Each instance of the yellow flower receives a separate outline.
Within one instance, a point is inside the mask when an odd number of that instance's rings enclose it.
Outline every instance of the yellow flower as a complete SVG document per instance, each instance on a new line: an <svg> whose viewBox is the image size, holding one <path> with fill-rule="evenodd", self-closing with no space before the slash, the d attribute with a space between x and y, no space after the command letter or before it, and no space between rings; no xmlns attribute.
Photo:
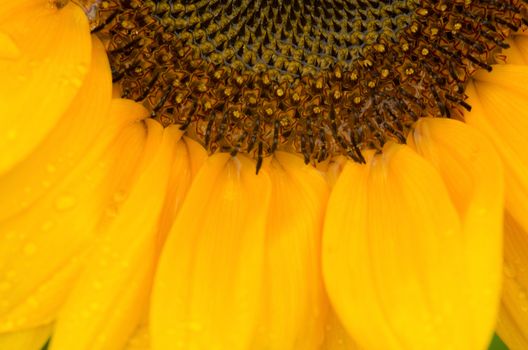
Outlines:
<svg viewBox="0 0 528 350"><path fill-rule="evenodd" d="M471 112L463 113L464 122L448 118L419 117L402 143L390 123L382 127L392 136L377 145L371 128L361 140L371 142L359 151L354 140L348 157L330 157L316 167L306 163L315 159L308 151L311 133L297 145L275 137L275 128L260 136L272 144L283 142L263 158L262 143L252 153L221 149L218 137L213 141L208 129L183 130L174 123L162 127L155 105L115 97L143 86L113 84L108 54L110 53L108 37L90 33L96 7L104 9L108 1L94 1L95 8L82 7L65 1L11 0L0 3L0 349L40 349L51 336L50 350L185 349L186 350L486 349L495 328L512 349L528 349L528 157L524 149L528 135L528 36L522 31L508 40L511 47L501 57L497 51L492 73L478 72L466 83ZM488 6L524 16L527 8L520 1L481 1ZM365 71L379 73L380 80L391 74L364 57ZM417 74L411 60L397 69L404 77ZM337 130L328 143L334 149L346 148ZM274 118L279 107L271 102L258 111ZM303 104L319 115L325 107L313 99ZM340 99L342 90L322 91L326 98ZM361 106L368 94L350 96L352 103ZM299 68L294 63L273 63L291 72ZM287 129L289 113L274 120ZM274 89L276 96L289 96L290 90ZM381 55L387 48L381 43L372 46ZM458 22L445 25L457 36ZM324 146L317 144L322 161L327 157ZM442 100L438 106L424 106L445 113ZM357 1L359 10L375 1ZM438 97L434 86L422 93ZM407 24L412 33L419 31L419 24ZM451 61L434 63L452 70ZM380 81L364 81L373 90ZM167 1L151 2L158 10ZM123 20L119 24L125 29L134 25ZM333 72L335 79L342 79L339 68ZM421 47L420 55L427 56L431 52ZM220 122L216 131L230 128ZM197 79L196 90L206 91ZM109 54L114 69L117 56ZM314 90L327 81L315 81Z"/></svg>

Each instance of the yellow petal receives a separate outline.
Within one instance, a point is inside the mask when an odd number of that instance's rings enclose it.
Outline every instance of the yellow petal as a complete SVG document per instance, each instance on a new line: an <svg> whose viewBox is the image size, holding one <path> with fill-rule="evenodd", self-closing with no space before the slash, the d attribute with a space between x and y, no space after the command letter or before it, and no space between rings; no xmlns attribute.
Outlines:
<svg viewBox="0 0 528 350"><path fill-rule="evenodd" d="M509 38L508 37L507 42L510 46L510 48L503 51L502 53L506 58L506 62L509 64L517 64L519 65L528 64L528 55L525 55L525 50L528 50L528 45L524 48L524 41L528 40L528 37L517 36L513 36Z"/></svg>
<svg viewBox="0 0 528 350"><path fill-rule="evenodd" d="M482 99L481 103L486 107L489 104L494 102L498 97L492 95L496 95L503 97L504 90L515 94L513 97L517 98L517 94L524 97L528 95L528 66L515 64L499 64L493 66L493 72L491 73L480 71L474 76L474 83L476 86L478 95ZM515 105L516 99L505 99L497 108L502 108L508 105L512 111L518 111L522 109ZM498 92L493 91L498 88ZM490 89L492 90L490 95Z"/></svg>
<svg viewBox="0 0 528 350"><path fill-rule="evenodd" d="M150 323L153 349L183 349L187 350L216 349L237 350L248 349L256 325L260 304L264 253L265 225L270 194L270 182L265 170L255 176L255 163L243 157L232 158L225 154L215 154L208 159L196 177L165 244L156 275L151 306Z"/></svg>
<svg viewBox="0 0 528 350"><path fill-rule="evenodd" d="M0 334L0 349L7 350L41 350L45 344L48 340L52 332L52 325L46 325L39 327L17 332L4 334Z"/></svg>
<svg viewBox="0 0 528 350"><path fill-rule="evenodd" d="M157 241L157 254L161 250L167 234L170 229L179 210L184 200L192 181L207 158L207 154L204 148L196 142L186 137L182 137L174 148L174 158L165 200L160 218L160 222ZM138 326L128 341L125 350L150 350L150 334L147 315L142 318L142 322Z"/></svg>
<svg viewBox="0 0 528 350"><path fill-rule="evenodd" d="M528 348L528 254L528 236L526 231L506 212L504 229L505 233L504 246L504 269L502 301L497 330L500 336L505 342L511 350L523 350Z"/></svg>
<svg viewBox="0 0 528 350"><path fill-rule="evenodd" d="M57 7L55 6L53 0L12 0L8 1L4 1L0 3L0 21L4 21L22 12L30 12L36 9L46 9L49 11L57 11Z"/></svg>
<svg viewBox="0 0 528 350"><path fill-rule="evenodd" d="M492 145L482 134L461 122L449 119L431 118L424 118L417 123L407 142L420 154L431 162L441 175L462 221L463 229L465 264L458 268L466 272L464 283L468 293L461 296L466 299L465 311L471 320L467 326L468 336L472 337L473 349L484 349L489 342L489 338L494 329L501 286L502 244L503 178L501 162Z"/></svg>
<svg viewBox="0 0 528 350"><path fill-rule="evenodd" d="M165 202L162 209L158 243L158 249L161 250L167 234L170 230L176 216L183 203L192 181L207 158L207 154L205 150L201 145L187 137L183 137L179 143L175 146L175 151L174 160L169 181L169 186L166 192Z"/></svg>
<svg viewBox="0 0 528 350"><path fill-rule="evenodd" d="M87 262L87 266L62 309L57 322L51 346L51 350L86 349L94 350L122 348L137 325L147 302L156 256L156 248L159 219L168 183L174 149L182 134L176 127L167 128L165 132L160 124L152 120L147 120L148 136L142 164L138 170L140 175L115 219L101 238Z"/></svg>
<svg viewBox="0 0 528 350"><path fill-rule="evenodd" d="M51 130L68 107L81 86L90 65L91 51L91 42L87 20L81 9L71 3L59 11L46 4L39 2L28 6L22 12L19 8L12 16L4 18L5 14L0 13L0 31L2 37L3 47L7 47L8 53L0 52L0 74L3 78L0 82L0 122L2 126L0 133L0 148L9 151L0 153L0 174L4 173L31 153Z"/></svg>
<svg viewBox="0 0 528 350"><path fill-rule="evenodd" d="M104 124L108 122L108 109L110 105L111 93L111 77L109 65L104 47L95 37L92 53L92 63L84 83L67 111L56 126L28 159L20 163L7 173L0 177L0 221L26 208L58 182L80 162L86 151L95 141Z"/></svg>
<svg viewBox="0 0 528 350"><path fill-rule="evenodd" d="M388 144L381 155L373 156L365 166L349 162L336 183L329 200L323 238L323 272L330 299L345 327L363 349L404 349L480 349L471 340L468 312L472 309L467 305L464 264L464 237L459 216L439 173L426 161L406 146Z"/></svg>
<svg viewBox="0 0 528 350"><path fill-rule="evenodd" d="M324 297L320 267L320 242L323 219L328 191L323 176L311 166L306 166L301 158L291 154L278 152L274 157L267 168L272 184L272 191L267 224L265 249L264 298L261 317L253 344L249 349L303 350L318 349L322 342L327 305Z"/></svg>
<svg viewBox="0 0 528 350"><path fill-rule="evenodd" d="M143 148L145 129L138 123L128 126L131 122L145 116L146 112L142 107L129 101L116 100L112 105L108 118L111 122L94 145L70 175L64 178L62 183L51 190L28 210L5 221L0 224L0 332L11 331L18 329L41 325L52 321L69 290L76 276L82 256L98 233L98 224L105 216L112 214L114 193L127 189L130 179Z"/></svg>
<svg viewBox="0 0 528 350"><path fill-rule="evenodd" d="M469 97L468 101L472 106L472 111L465 116L467 123L488 135L494 144L504 164L505 174L506 206L510 213L524 228L528 230L528 216L524 213L528 212L528 154L526 150L528 143L526 137L528 133L528 66L504 65L495 65L493 74L478 76L478 80L468 85L467 92Z"/></svg>
<svg viewBox="0 0 528 350"><path fill-rule="evenodd" d="M524 61L524 64L528 64L528 36L524 36L518 35L513 37L513 40L516 47L520 53Z"/></svg>

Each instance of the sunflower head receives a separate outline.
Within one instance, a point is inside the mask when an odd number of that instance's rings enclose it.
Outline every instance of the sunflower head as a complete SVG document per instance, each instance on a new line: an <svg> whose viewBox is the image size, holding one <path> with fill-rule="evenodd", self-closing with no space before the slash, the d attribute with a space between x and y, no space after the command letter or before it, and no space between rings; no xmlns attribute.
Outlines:
<svg viewBox="0 0 528 350"><path fill-rule="evenodd" d="M462 118L462 109L470 110L464 93L466 80L479 68L490 70L497 53L508 46L505 41L510 32L520 29L526 17L525 4L518 0L498 1L355 1L330 0L322 3L306 0L284 1L272 0L250 1L243 0L223 1L144 1L104 0L84 7L96 12L92 19L92 30L105 40L111 61L114 82L119 85L123 97L142 102L163 125L177 124L212 153L219 151L250 154L259 161L278 150L302 152L306 163L344 154L358 162L364 162L363 151L367 149L381 149L388 140L404 142L410 127L417 119L426 116Z"/></svg>
<svg viewBox="0 0 528 350"><path fill-rule="evenodd" d="M9 0L0 5L1 112L3 150L0 163L0 349L14 349L34 336L37 349L52 335L50 350L98 350L143 347L154 349L304 349L485 349L496 323L498 302L503 282L503 305L498 330L513 348L528 349L525 340L508 337L510 331L527 333L528 249L528 142L528 35L507 36L526 25L526 0L420 1L376 0L199 0L148 1L114 0ZM316 168L303 164L335 158Z"/></svg>

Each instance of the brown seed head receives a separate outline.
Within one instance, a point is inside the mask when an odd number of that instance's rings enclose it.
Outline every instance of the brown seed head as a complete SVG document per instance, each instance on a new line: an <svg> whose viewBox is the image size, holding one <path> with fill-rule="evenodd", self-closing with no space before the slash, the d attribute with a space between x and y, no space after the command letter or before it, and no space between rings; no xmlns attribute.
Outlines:
<svg viewBox="0 0 528 350"><path fill-rule="evenodd" d="M520 0L422 0L325 0L321 1L309 0L97 0L97 15L92 22L92 28L107 44L115 83L121 85L123 96L141 102L152 111L152 116L165 124L176 124L211 151L244 152L260 160L279 149L303 153L306 162L321 161L332 156L344 154L359 162L363 162L362 150L369 148L380 149L388 139L403 142L412 123L422 116L462 118L462 108L471 109L465 101L464 89L467 79L479 68L490 70L496 53L507 47L506 36L526 24L526 3Z"/></svg>

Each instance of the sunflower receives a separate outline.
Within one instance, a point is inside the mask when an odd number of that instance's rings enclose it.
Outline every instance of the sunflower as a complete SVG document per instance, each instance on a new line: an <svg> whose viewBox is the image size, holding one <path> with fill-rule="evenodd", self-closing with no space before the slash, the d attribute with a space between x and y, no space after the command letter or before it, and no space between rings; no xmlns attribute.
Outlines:
<svg viewBox="0 0 528 350"><path fill-rule="evenodd" d="M90 0L11 0L0 3L0 146L0 349L100 350L131 349L337 350L374 349L486 349L495 330L511 349L528 349L528 197L528 158L525 145L528 132L528 47L526 2L521 0L425 1L403 0L250 1Z"/></svg>

